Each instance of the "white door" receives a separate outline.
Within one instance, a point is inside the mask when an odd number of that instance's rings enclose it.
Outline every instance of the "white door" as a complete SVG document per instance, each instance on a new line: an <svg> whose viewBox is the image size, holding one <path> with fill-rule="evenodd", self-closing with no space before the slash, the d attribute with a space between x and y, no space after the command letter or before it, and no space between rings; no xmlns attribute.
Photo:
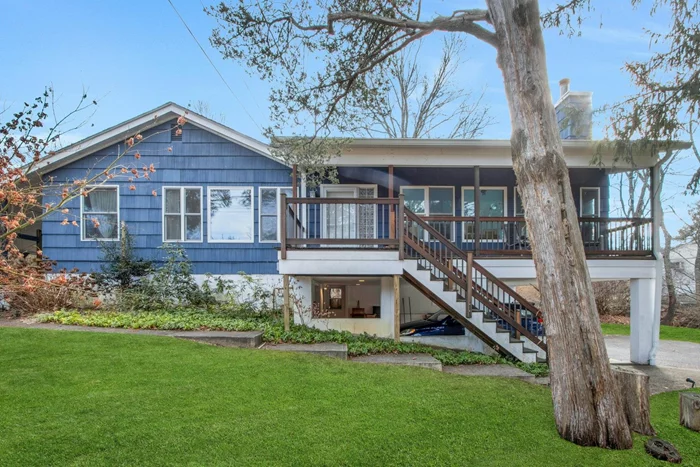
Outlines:
<svg viewBox="0 0 700 467"><path fill-rule="evenodd" d="M357 238L357 206L354 204L328 204L324 206L324 226L323 238L338 239L353 239ZM334 199L343 198L358 198L358 189L355 187L329 187L325 189L325 198L330 198Z"/></svg>
<svg viewBox="0 0 700 467"><path fill-rule="evenodd" d="M340 204L326 204L323 210L323 238L342 239L369 239L376 238L376 205ZM340 186L322 187L322 197L335 199L342 198L350 199L363 198L376 198L376 189L372 187Z"/></svg>

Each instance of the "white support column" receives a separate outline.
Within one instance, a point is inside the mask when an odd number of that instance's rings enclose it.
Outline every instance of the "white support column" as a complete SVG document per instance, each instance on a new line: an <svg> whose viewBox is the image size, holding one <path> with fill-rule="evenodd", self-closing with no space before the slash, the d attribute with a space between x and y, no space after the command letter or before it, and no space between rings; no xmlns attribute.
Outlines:
<svg viewBox="0 0 700 467"><path fill-rule="evenodd" d="M652 342L649 358L649 364L654 366L659 342L661 310L663 267L663 260L661 246L661 231L660 227L662 211L661 194L660 171L661 167L657 164L650 169L651 188L650 192L652 197L651 202L653 246L653 251L656 261L655 270L656 274L656 278L654 286L653 313L654 311Z"/></svg>
<svg viewBox="0 0 700 467"><path fill-rule="evenodd" d="M633 363L645 365L653 365L659 336L658 329L659 316L656 312L657 292L657 279L630 279L630 359Z"/></svg>
<svg viewBox="0 0 700 467"><path fill-rule="evenodd" d="M394 290L394 276L383 276L381 279L381 294L380 298L381 316L381 321L386 321L385 328L388 336L386 337L396 338L395 331L396 324L395 321L395 306L396 298Z"/></svg>

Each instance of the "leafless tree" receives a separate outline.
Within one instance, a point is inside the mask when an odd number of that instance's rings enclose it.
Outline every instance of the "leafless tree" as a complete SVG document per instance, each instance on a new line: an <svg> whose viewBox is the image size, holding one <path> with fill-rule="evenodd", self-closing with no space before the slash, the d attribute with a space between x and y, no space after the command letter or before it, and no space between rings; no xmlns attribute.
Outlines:
<svg viewBox="0 0 700 467"><path fill-rule="evenodd" d="M196 100L196 101L188 103L187 107L196 113L210 119L223 124L226 120L225 114L221 113L217 113L212 110L209 102L201 100Z"/></svg>
<svg viewBox="0 0 700 467"><path fill-rule="evenodd" d="M442 53L437 70L431 75L423 71L423 66L419 60L421 49L420 44L406 49L390 64L388 70L390 78L386 92L377 94L375 99L369 100L365 106L358 110L365 116L356 133L372 137L380 136L391 138L462 138L467 139L479 137L485 128L493 123L493 119L489 116L489 107L483 101L483 91L478 95L457 85L461 57L465 50L465 44L461 37L452 35L444 39ZM369 82L368 88L379 88L378 83ZM365 79L373 80L372 75Z"/></svg>

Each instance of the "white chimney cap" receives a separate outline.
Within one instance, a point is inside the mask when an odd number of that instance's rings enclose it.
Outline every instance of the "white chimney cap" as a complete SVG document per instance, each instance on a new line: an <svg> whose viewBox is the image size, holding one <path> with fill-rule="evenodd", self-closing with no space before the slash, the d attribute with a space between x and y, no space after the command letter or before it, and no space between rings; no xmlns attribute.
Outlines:
<svg viewBox="0 0 700 467"><path fill-rule="evenodd" d="M562 98L565 94L569 92L570 79L568 78L564 78L559 81L560 91L560 98Z"/></svg>

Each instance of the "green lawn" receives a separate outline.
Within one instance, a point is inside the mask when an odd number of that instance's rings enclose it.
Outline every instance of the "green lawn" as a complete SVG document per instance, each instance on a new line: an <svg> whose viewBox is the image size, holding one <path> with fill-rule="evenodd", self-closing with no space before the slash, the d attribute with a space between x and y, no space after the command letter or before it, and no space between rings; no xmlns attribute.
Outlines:
<svg viewBox="0 0 700 467"><path fill-rule="evenodd" d="M665 340L673 340L700 343L700 329L669 326L660 325L660 339ZM630 335L630 326L622 324L601 323L603 334L610 335Z"/></svg>
<svg viewBox="0 0 700 467"><path fill-rule="evenodd" d="M464 377L411 368L393 368L333 360L307 355L214 347L165 337L5 328L0 329L0 465L489 465L499 466L662 465L643 452L643 438L637 437L632 451L617 452L594 448L582 448L561 440L555 431L549 389L518 381ZM669 393L652 398L652 419L661 436L676 444L684 458L684 465L700 465L700 435L678 426L678 393Z"/></svg>

